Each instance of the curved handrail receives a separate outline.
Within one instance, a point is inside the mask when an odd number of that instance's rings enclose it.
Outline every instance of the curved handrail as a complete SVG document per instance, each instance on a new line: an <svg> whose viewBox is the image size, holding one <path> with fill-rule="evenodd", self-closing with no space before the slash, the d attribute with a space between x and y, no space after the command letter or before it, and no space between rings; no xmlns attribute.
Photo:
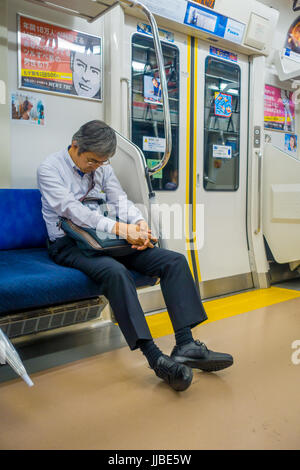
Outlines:
<svg viewBox="0 0 300 470"><path fill-rule="evenodd" d="M148 170L147 164L146 161L145 157L141 149L137 145L120 133L114 129L114 131L118 136L122 138L126 141L131 145L134 146L137 151L138 152L143 163L144 168ZM148 171L146 173L146 179L148 187L149 193L149 199L154 198L155 194L153 191L151 180L150 180Z"/></svg>
<svg viewBox="0 0 300 470"><path fill-rule="evenodd" d="M162 49L156 20L150 10L140 2L136 0L120 0L120 3L125 3L131 7L136 7L142 10L147 17L151 25L159 71L161 84L164 117L165 135L165 139L166 143L164 155L160 163L152 168L148 168L148 174L153 175L166 166L170 157L172 149L172 137L170 113L169 105L167 81L166 78Z"/></svg>

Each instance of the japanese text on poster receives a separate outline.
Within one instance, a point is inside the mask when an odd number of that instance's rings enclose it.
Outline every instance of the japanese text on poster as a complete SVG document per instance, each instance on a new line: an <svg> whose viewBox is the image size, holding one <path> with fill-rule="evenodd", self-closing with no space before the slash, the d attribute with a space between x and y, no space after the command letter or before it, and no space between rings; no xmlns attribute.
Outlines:
<svg viewBox="0 0 300 470"><path fill-rule="evenodd" d="M53 92L75 96L83 98L101 100L102 96L102 45L101 38L72 30L27 17L19 15L18 43L19 51L19 87L27 88L45 92Z"/></svg>
<svg viewBox="0 0 300 470"><path fill-rule="evenodd" d="M264 114L264 124L265 128L276 130L280 130L288 132L295 132L295 106L292 99L292 92L287 91L270 85L265 85Z"/></svg>

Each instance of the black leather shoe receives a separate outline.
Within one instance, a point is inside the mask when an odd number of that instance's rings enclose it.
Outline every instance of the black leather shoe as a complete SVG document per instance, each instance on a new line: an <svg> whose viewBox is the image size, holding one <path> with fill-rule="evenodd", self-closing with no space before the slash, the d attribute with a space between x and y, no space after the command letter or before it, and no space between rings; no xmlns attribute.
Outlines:
<svg viewBox="0 0 300 470"><path fill-rule="evenodd" d="M193 368L197 368L207 372L218 371L230 367L233 363L233 358L230 354L215 352L208 349L205 344L197 340L189 343L182 346L175 346L171 354L171 358L175 361L180 364L184 364L188 366Z"/></svg>
<svg viewBox="0 0 300 470"><path fill-rule="evenodd" d="M187 389L190 385L193 377L193 373L191 369L183 364L179 364L166 355L161 355L158 359L154 368L156 375L161 378L175 390L178 391L183 391Z"/></svg>

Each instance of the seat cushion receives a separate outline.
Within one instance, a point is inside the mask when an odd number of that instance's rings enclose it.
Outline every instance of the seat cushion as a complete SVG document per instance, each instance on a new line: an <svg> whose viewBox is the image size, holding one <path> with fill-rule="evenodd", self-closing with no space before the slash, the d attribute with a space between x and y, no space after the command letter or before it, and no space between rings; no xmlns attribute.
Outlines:
<svg viewBox="0 0 300 470"><path fill-rule="evenodd" d="M47 250L42 248L37 248L33 249L0 251L0 315L3 316L10 313L17 312L27 309L36 308L65 303L94 297L103 294L101 286L92 280L82 272L76 269L61 266L56 264L49 258ZM137 287L151 286L154 285L157 279L131 271Z"/></svg>
<svg viewBox="0 0 300 470"><path fill-rule="evenodd" d="M0 250L32 248L45 247L47 232L45 223L42 216L41 195L39 189L0 189L0 218L1 222L0 239Z"/></svg>

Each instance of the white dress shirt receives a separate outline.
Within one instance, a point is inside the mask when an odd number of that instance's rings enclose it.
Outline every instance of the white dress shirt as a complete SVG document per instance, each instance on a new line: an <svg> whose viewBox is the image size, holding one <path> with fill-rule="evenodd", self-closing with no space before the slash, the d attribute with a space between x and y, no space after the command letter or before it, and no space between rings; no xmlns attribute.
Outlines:
<svg viewBox="0 0 300 470"><path fill-rule="evenodd" d="M134 224L143 219L142 214L133 203L129 201L116 176L111 165L100 166L94 173L95 187L88 193L88 197L105 198L109 213L109 217L105 217L99 210L92 210L78 200L86 194L91 185L92 173L86 173L82 176L78 173L78 169L69 154L68 148L50 155L39 167L37 172L38 186L42 195L42 211L50 240L52 241L66 234L57 225L60 216L70 219L79 226L93 228L100 231L111 233L116 221L116 216L123 222Z"/></svg>

